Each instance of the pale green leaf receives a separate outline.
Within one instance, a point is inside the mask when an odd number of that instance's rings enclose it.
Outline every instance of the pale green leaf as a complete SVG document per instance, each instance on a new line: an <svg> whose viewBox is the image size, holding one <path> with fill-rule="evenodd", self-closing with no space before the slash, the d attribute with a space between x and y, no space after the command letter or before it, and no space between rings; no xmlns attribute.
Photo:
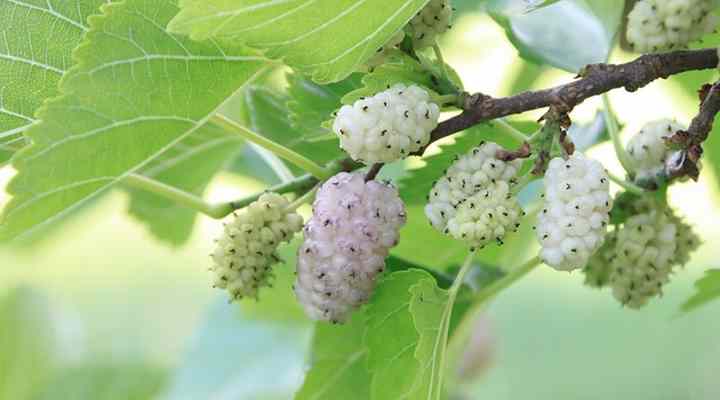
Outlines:
<svg viewBox="0 0 720 400"><path fill-rule="evenodd" d="M4 295L0 301L0 361L0 399L27 399L32 397L51 377L59 362L58 346L55 318L49 299L32 289L20 288Z"/></svg>
<svg viewBox="0 0 720 400"><path fill-rule="evenodd" d="M264 59L241 48L210 42L198 43L170 34L163 28L178 11L172 1L128 0L122 3L103 6L103 16L90 18L90 29L84 41L74 54L79 64L68 72L61 83L62 96L46 103L38 114L41 120L26 132L34 144L20 152L15 165L19 172L7 189L14 197L4 211L0 238L25 237L53 222L119 181L128 174L140 170L150 161L198 130L232 94L257 75L266 63Z"/></svg>
<svg viewBox="0 0 720 400"><path fill-rule="evenodd" d="M98 12L101 4L110 2L106 0L55 0L49 1L11 0L0 0L0 72L0 144L0 165L7 161L13 154L28 142L23 134L36 119L35 112L45 99L58 95L58 83L63 74L72 66L71 52L80 42L82 36L88 28L85 21L88 16Z"/></svg>
<svg viewBox="0 0 720 400"><path fill-rule="evenodd" d="M420 375L418 379L424 383L422 399L437 400L443 398L444 390L441 380L446 368L443 364L447 337L445 333L450 331L449 327L453 305L449 303L448 292L438 288L432 280L423 280L411 288L412 297L409 308L412 315L416 329L419 334L419 340L415 352L415 356L420 363Z"/></svg>
<svg viewBox="0 0 720 400"><path fill-rule="evenodd" d="M393 273L384 277L378 284L366 312L367 318L367 326L364 341L368 349L368 367L372 374L371 399L414 399L425 398L423 391L425 385L424 376L420 363L414 355L420 337L409 309L413 295L409 289L425 279L433 285L434 279L428 272L413 269Z"/></svg>
<svg viewBox="0 0 720 400"><path fill-rule="evenodd" d="M244 96L243 123L256 132L278 143L290 148L319 163L324 163L343 155L336 140L329 140L318 142L308 141L301 129L292 125L288 108L288 97L283 93L279 93L262 86L252 86L247 89Z"/></svg>
<svg viewBox="0 0 720 400"><path fill-rule="evenodd" d="M105 364L92 364L62 369L34 400L117 400L121 399L150 400L155 398L165 381L166 372L160 368L142 364L123 364L119 365Z"/></svg>
<svg viewBox="0 0 720 400"><path fill-rule="evenodd" d="M212 304L188 346L187 352L182 356L178 367L174 372L162 394L155 398L165 400L244 400L291 399L302 376L305 359L310 340L310 324L290 324L256 320L239 311L237 304L228 304L226 295Z"/></svg>
<svg viewBox="0 0 720 400"><path fill-rule="evenodd" d="M516 4L516 0L491 0L488 7L493 17L505 30L508 37L519 51L522 57L540 64L548 64L575 73L588 64L606 62L614 44L614 39L620 25L623 10L624 0L568 0L557 2L529 13L518 13L514 7L507 7L507 3Z"/></svg>
<svg viewBox="0 0 720 400"><path fill-rule="evenodd" d="M291 67L311 75L316 82L324 83L338 81L346 77L366 61L426 4L427 0L260 0L187 0L182 3L182 11L174 18L168 28L173 32L188 34L197 41L212 38L228 42L241 43L266 50L265 55L275 59L281 59Z"/></svg>
<svg viewBox="0 0 720 400"><path fill-rule="evenodd" d="M365 318L362 313L356 312L351 320L342 325L334 325L324 322L317 323L313 340L310 366L302 386L296 395L294 400L368 400L370 396L370 383L371 377L366 366L367 349L363 344L363 334L365 330Z"/></svg>
<svg viewBox="0 0 720 400"><path fill-rule="evenodd" d="M290 112L290 117L293 127L297 128L307 141L333 141L337 147L337 139L332 130L321 125L332 118L332 114L342 105L342 98L348 93L361 87L361 74L353 74L344 80L339 82L326 85L317 84L297 73L288 74L288 97L287 106Z"/></svg>
<svg viewBox="0 0 720 400"><path fill-rule="evenodd" d="M687 302L682 305L682 311L687 312L694 310L712 301L720 298L720 269L711 269L706 271L704 276L695 283L697 293L692 296Z"/></svg>
<svg viewBox="0 0 720 400"><path fill-rule="evenodd" d="M216 174L236 155L243 149L243 143L238 136L230 134L215 125L205 125L200 129L188 136L142 168L138 173L201 197ZM194 210L186 208L164 198L142 190L130 189L131 201L129 208L130 213L144 223L156 238L175 246L184 244L190 238L198 213Z"/></svg>

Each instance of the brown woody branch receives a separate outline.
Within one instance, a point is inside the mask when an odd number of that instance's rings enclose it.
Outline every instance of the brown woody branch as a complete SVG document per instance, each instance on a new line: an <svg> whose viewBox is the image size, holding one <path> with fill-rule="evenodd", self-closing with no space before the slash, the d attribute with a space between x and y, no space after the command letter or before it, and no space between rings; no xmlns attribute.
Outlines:
<svg viewBox="0 0 720 400"><path fill-rule="evenodd" d="M666 139L668 145L682 150L675 159L673 165L668 166L668 172L671 177L676 177L689 176L694 179L697 179L699 174L699 162L703 152L702 145L709 135L712 130L715 118L720 110L720 81L710 85L705 85L699 92L701 101L699 113L692 121L687 131L679 131L670 137Z"/></svg>
<svg viewBox="0 0 720 400"><path fill-rule="evenodd" d="M568 111L589 98L617 88L624 88L628 91L633 92L645 86L654 80L689 71L717 68L718 64L717 48L696 50L676 51L667 53L643 55L635 60L624 64L594 64L586 66L578 75L578 79L567 84L544 90L525 92L514 96L502 98L494 98L480 93L466 96L464 112L441 123L432 133L432 142L480 123L494 119L546 107L554 106Z"/></svg>

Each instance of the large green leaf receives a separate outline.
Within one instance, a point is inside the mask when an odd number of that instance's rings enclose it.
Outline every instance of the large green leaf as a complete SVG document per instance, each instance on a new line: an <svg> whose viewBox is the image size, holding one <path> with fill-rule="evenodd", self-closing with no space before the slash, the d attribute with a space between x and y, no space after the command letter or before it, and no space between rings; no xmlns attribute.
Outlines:
<svg viewBox="0 0 720 400"><path fill-rule="evenodd" d="M21 288L4 295L0 302L0 362L0 399L27 399L32 397L51 377L59 362L56 317L47 298L31 289Z"/></svg>
<svg viewBox="0 0 720 400"><path fill-rule="evenodd" d="M315 142L303 136L303 130L292 125L290 117L291 113L287 106L288 99L286 95L262 86L252 86L247 89L245 96L243 123L256 132L276 142L292 149L319 163L324 163L342 155L336 140L327 140Z"/></svg>
<svg viewBox="0 0 720 400"><path fill-rule="evenodd" d="M584 65L606 61L613 47L615 36L620 25L623 10L624 0L567 0L553 3L549 6L540 8L530 13L518 13L517 0L490 0L488 7L494 19L502 26L522 57L540 64L549 64L571 72L578 72Z"/></svg>
<svg viewBox="0 0 720 400"><path fill-rule="evenodd" d="M26 138L22 135L36 119L35 112L46 98L51 98L58 94L58 83L63 74L72 65L71 52L78 44L87 28L85 21L86 17L97 12L101 4L109 2L109 0L57 0L49 1L11 0L0 0L0 94L0 165L7 161L15 152L26 144Z"/></svg>
<svg viewBox="0 0 720 400"><path fill-rule="evenodd" d="M142 168L140 174L194 194L202 196L212 179L243 147L243 143L238 136L229 134L217 126L207 125L188 136ZM189 239L197 216L196 211L178 205L164 198L145 191L134 189L130 191L132 197L129 209L130 213L146 224L155 237L172 245L181 245Z"/></svg>
<svg viewBox="0 0 720 400"><path fill-rule="evenodd" d="M432 285L435 280L429 273L418 270L409 270L392 273L383 278L376 288L370 304L366 310L367 326L364 340L368 350L368 366L372 374L371 399L418 399L427 397L427 380L420 363L414 355L420 335L414 326L413 315L409 312L412 296L410 289L424 280L428 280Z"/></svg>
<svg viewBox="0 0 720 400"><path fill-rule="evenodd" d="M697 293L682 305L682 311L689 311L694 310L699 307L719 298L720 298L720 269L712 269L705 272L705 276L697 281L695 284L697 291Z"/></svg>
<svg viewBox="0 0 720 400"><path fill-rule="evenodd" d="M323 127L323 123L331 119L333 114L342 104L341 100L348 93L361 87L361 74L354 74L342 81L326 85L317 84L297 73L288 74L288 91L289 99L286 104L290 112L290 117L293 127L297 128L308 141L333 141L337 147L337 140L335 135L330 129Z"/></svg>
<svg viewBox="0 0 720 400"><path fill-rule="evenodd" d="M368 59L418 12L429 0L283 0L279 1L253 0L186 0L181 3L183 9L168 26L172 32L188 34L195 40L214 38L235 43L245 43L256 48L267 49L265 54L272 58L281 59L292 67L309 74L318 82L333 82L343 79Z"/></svg>
<svg viewBox="0 0 720 400"><path fill-rule="evenodd" d="M38 114L41 122L32 126L27 132L34 144L19 153L15 165L19 172L7 188L14 197L5 210L0 231L0 239L24 237L56 220L120 180L129 173L137 171L169 148L200 129L221 105L235 92L259 73L267 62L243 48L222 45L215 42L196 43L169 33L163 28L177 11L173 1L128 0L122 3L103 6L104 15L90 18L90 28L83 43L74 53L79 64L69 71L60 83L63 96L46 103Z"/></svg>
<svg viewBox="0 0 720 400"><path fill-rule="evenodd" d="M58 374L53 379L34 400L117 400L121 399L144 400L154 399L164 383L166 372L159 368L141 364L125 364L121 365L101 364L92 364L64 369Z"/></svg>
<svg viewBox="0 0 720 400"><path fill-rule="evenodd" d="M168 400L208 399L219 400L251 399L255 400L280 399L289 399L297 388L310 338L309 324L288 324L256 320L239 311L237 305L228 303L224 295L211 305L208 314L188 347L187 351L159 399Z"/></svg>
<svg viewBox="0 0 720 400"><path fill-rule="evenodd" d="M320 322L316 324L312 347L311 365L308 371L303 384L294 400L368 400L370 396L370 383L371 377L366 367L367 350L363 343L363 334L365 330L365 316L358 311L345 325L332 325L324 322Z"/></svg>

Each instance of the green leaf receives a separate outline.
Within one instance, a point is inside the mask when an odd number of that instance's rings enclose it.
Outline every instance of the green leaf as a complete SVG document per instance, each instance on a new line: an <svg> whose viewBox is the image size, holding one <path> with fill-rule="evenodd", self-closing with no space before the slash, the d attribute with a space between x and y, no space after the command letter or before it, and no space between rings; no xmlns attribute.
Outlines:
<svg viewBox="0 0 720 400"><path fill-rule="evenodd" d="M447 94L451 92L445 84L439 80L439 70L434 74L428 71L416 60L404 53L396 52L383 64L373 69L373 71L363 76L362 81L362 87L347 94L342 98L342 104L351 104L363 97L371 96L397 83L414 83L425 88L433 95L437 95L438 93ZM457 76L453 69L448 70L452 75Z"/></svg>
<svg viewBox="0 0 720 400"><path fill-rule="evenodd" d="M342 105L341 99L348 93L361 87L361 74L353 74L344 80L339 82L326 85L317 84L297 73L288 74L288 96L287 107L290 112L290 119L294 127L309 141L320 139L333 141L337 147L337 139L332 130L321 125L332 118L332 114Z"/></svg>
<svg viewBox="0 0 720 400"><path fill-rule="evenodd" d="M371 399L407 399L426 398L424 374L419 361L414 355L420 337L409 310L412 298L411 288L426 280L432 284L436 280L427 272L415 269L393 273L385 276L378 284L366 312L367 324L364 341L368 349L368 368L372 374Z"/></svg>
<svg viewBox="0 0 720 400"><path fill-rule="evenodd" d="M205 125L153 160L140 170L140 174L196 195L202 196L215 175L243 148L243 142L239 137L229 134L217 126ZM129 208L129 213L145 224L155 237L172 245L178 246L183 244L190 238L197 215L197 211L180 206L169 200L146 191L131 189L131 202Z"/></svg>
<svg viewBox="0 0 720 400"><path fill-rule="evenodd" d="M245 91L242 123L258 133L278 143L294 150L319 163L325 163L342 155L336 140L332 140L317 142L307 141L299 128L293 126L290 119L290 112L287 105L289 99L286 95L262 86L251 86Z"/></svg>
<svg viewBox="0 0 720 400"><path fill-rule="evenodd" d="M323 322L317 323L313 340L312 349L311 366L299 391L295 396L295 400L367 400L370 396L370 387L371 377L366 367L367 348L363 344L363 334L365 330L365 316L360 312L356 312L350 321L342 325L333 325Z"/></svg>
<svg viewBox="0 0 720 400"><path fill-rule="evenodd" d="M239 311L236 305L228 304L227 297L223 296L210 306L208 313L189 345L187 351L162 394L154 398L166 400L208 399L219 400L262 399L289 399L296 389L302 373L310 338L310 324L287 324L256 320Z"/></svg>
<svg viewBox="0 0 720 400"><path fill-rule="evenodd" d="M77 367L63 369L45 388L40 395L36 396L32 400L65 400L76 399L109 400L128 399L147 400L155 398L165 381L166 373L163 369L143 364L131 364L121 365L99 364L94 365L90 364Z"/></svg>
<svg viewBox="0 0 720 400"><path fill-rule="evenodd" d="M605 62L611 52L622 16L624 0L569 0L558 2L526 14L520 14L512 7L507 7L508 3L518 3L514 0L490 0L489 9L494 19L504 28L509 39L515 46L523 58L541 64L546 63L573 73L577 72L587 64Z"/></svg>
<svg viewBox="0 0 720 400"><path fill-rule="evenodd" d="M697 293L690 298L687 302L682 305L681 310L684 312L689 312L714 300L720 298L720 269L711 269L706 271L705 272L705 276L697 281L695 285Z"/></svg>
<svg viewBox="0 0 720 400"><path fill-rule="evenodd" d="M41 294L31 289L19 288L3 296L0 302L0 377L0 399L28 399L42 387L51 377L59 362L56 319L48 299Z"/></svg>
<svg viewBox="0 0 720 400"><path fill-rule="evenodd" d="M34 144L19 153L15 165L19 172L7 187L13 198L4 211L0 232L0 238L7 239L27 236L56 220L123 179L125 175L140 170L150 161L198 130L232 94L257 75L266 63L264 59L241 48L222 45L215 42L197 43L169 34L163 28L177 11L173 1L129 0L102 7L104 15L90 18L90 28L85 40L75 52L78 65L69 71L60 83L63 96L46 103L38 114L42 122L32 126L27 132Z"/></svg>
<svg viewBox="0 0 720 400"><path fill-rule="evenodd" d="M11 158L14 153L25 145L27 141L23 134L36 120L35 113L45 99L58 95L58 83L66 70L72 65L71 52L79 44L83 34L88 29L85 22L86 17L98 12L100 5L108 1L96 0L52 1L42 2L26 0L0 0L0 71L4 71L0 75L0 166Z"/></svg>
<svg viewBox="0 0 720 400"><path fill-rule="evenodd" d="M281 59L293 68L311 75L316 82L325 83L338 81L346 77L366 61L416 14L429 0L295 0L279 1L252 0L240 1L215 0L187 0L181 3L182 9L169 25L170 32L188 34L195 40L219 39L225 42L242 43L261 49L266 49L265 55L274 59Z"/></svg>

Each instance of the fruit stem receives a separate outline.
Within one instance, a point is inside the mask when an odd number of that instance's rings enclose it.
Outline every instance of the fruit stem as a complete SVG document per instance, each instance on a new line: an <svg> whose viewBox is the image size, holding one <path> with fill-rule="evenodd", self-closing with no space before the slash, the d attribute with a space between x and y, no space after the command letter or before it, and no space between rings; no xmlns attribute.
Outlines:
<svg viewBox="0 0 720 400"><path fill-rule="evenodd" d="M527 136L522 132L515 128L501 117L490 122L491 127L494 123L498 127L505 133L512 137L514 139L521 143L529 140Z"/></svg>
<svg viewBox="0 0 720 400"><path fill-rule="evenodd" d="M603 114L608 132L613 144L616 155L621 164L628 174L632 175L634 172L632 165L632 161L630 157L622 143L620 136L619 127L612 108L608 94L604 93L602 97L605 110Z"/></svg>
<svg viewBox="0 0 720 400"><path fill-rule="evenodd" d="M330 171L306 157L259 134L220 114L217 114L210 118L211 122L230 132L237 134L248 141L256 144L264 148L282 158L290 162L321 180L328 179L331 175Z"/></svg>
<svg viewBox="0 0 720 400"><path fill-rule="evenodd" d="M639 195L643 195L647 192L643 188L633 183L623 179L609 172L607 172L609 179L627 191Z"/></svg>
<svg viewBox="0 0 720 400"><path fill-rule="evenodd" d="M511 188L510 193L516 196L520 192L530 183L539 177L533 174L529 170L525 175L521 176Z"/></svg>
<svg viewBox="0 0 720 400"><path fill-rule="evenodd" d="M542 263L538 256L535 256L523 264L513 269L506 275L480 291L475 295L473 300L474 306L479 306L483 304L503 290L509 287L515 282L526 275Z"/></svg>
<svg viewBox="0 0 720 400"><path fill-rule="evenodd" d="M434 44L433 45L433 50L440 67L442 75L442 78L449 80L446 66L442 52L436 39Z"/></svg>
<svg viewBox="0 0 720 400"><path fill-rule="evenodd" d="M438 380L437 393L442 393L442 389L446 358L448 342L450 321L452 316L452 311L457 295L465 280L465 277L473 264L472 262L476 253L476 250L471 250L465 260L461 268L455 278L452 285L448 291L448 300L443 312L443 316L440 327L440 334L438 338L441 342L442 349L438 366L441 370Z"/></svg>
<svg viewBox="0 0 720 400"><path fill-rule="evenodd" d="M294 211L298 208L312 199L319 188L319 183L305 193L301 195L288 205L287 209Z"/></svg>
<svg viewBox="0 0 720 400"><path fill-rule="evenodd" d="M221 218L233 211L226 204L219 204L215 205L205 201L200 197L164 183L138 174L130 174L124 178L123 182L131 187L149 192L172 201L183 206L190 208L216 219Z"/></svg>
<svg viewBox="0 0 720 400"><path fill-rule="evenodd" d="M447 95L443 95L433 96L431 99L432 101L440 106L444 105L449 104L457 106L459 96L456 94L449 94Z"/></svg>

